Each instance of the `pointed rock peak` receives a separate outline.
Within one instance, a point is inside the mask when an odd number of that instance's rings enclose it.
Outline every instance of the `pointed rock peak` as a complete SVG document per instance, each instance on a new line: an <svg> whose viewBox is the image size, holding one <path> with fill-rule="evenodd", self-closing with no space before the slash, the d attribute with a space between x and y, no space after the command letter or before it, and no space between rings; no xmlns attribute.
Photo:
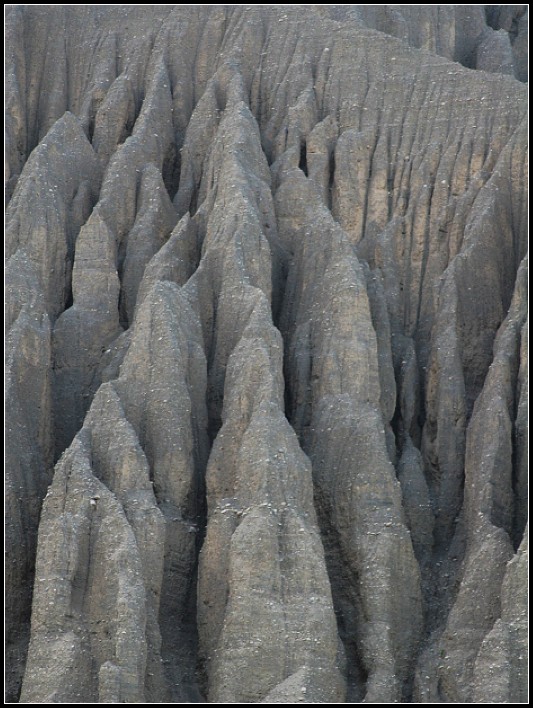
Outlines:
<svg viewBox="0 0 533 708"><path fill-rule="evenodd" d="M37 155L45 154L50 155L54 149L60 150L60 154L65 154L65 149L68 144L70 150L82 150L87 159L94 161L96 168L95 154L91 144L88 139L78 118L69 111L67 111L52 125L33 153Z"/></svg>
<svg viewBox="0 0 533 708"><path fill-rule="evenodd" d="M40 199L45 197L49 200L59 197L67 201L72 199L82 181L87 180L94 194L98 192L101 176L101 169L93 149L85 134L79 121L72 113L67 112L57 120L30 156L25 164L8 209L8 215L14 214L20 205L18 200L27 198L26 193L29 189L34 193L37 186Z"/></svg>
<svg viewBox="0 0 533 708"><path fill-rule="evenodd" d="M165 220L176 223L176 213L165 186L161 172L155 164L149 163L143 170L140 184L138 200L138 215L143 214L147 211L160 209Z"/></svg>
<svg viewBox="0 0 533 708"><path fill-rule="evenodd" d="M162 130L171 124L172 116L172 95L169 76L162 57L160 57L154 64L147 81L148 86L141 110L133 131L133 136L138 136L147 130L151 131L157 138L156 129Z"/></svg>
<svg viewBox="0 0 533 708"><path fill-rule="evenodd" d="M136 305L137 310L156 281L169 281L181 286L188 280L197 259L196 226L187 212L176 225L167 241L152 258L146 268L138 291Z"/></svg>
<svg viewBox="0 0 533 708"><path fill-rule="evenodd" d="M67 110L52 126L47 134L51 138L68 137L73 140L86 138L84 140L88 143L79 120L74 114ZM47 140L46 136L42 142Z"/></svg>
<svg viewBox="0 0 533 708"><path fill-rule="evenodd" d="M74 273L81 277L83 276L83 271L88 261L106 261L114 264L116 256L116 249L114 237L105 220L98 209L95 209L81 230L76 243L76 249L74 267Z"/></svg>

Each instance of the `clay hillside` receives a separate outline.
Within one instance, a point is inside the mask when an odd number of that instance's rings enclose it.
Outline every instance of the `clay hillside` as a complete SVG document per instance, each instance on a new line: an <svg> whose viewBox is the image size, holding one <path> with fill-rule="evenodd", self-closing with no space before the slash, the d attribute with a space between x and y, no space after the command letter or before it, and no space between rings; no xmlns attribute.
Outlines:
<svg viewBox="0 0 533 708"><path fill-rule="evenodd" d="M527 6L523 5L219 5L10 5L6 9L7 310L7 702L44 703L354 703L527 703L527 452L527 203L526 192Z"/></svg>

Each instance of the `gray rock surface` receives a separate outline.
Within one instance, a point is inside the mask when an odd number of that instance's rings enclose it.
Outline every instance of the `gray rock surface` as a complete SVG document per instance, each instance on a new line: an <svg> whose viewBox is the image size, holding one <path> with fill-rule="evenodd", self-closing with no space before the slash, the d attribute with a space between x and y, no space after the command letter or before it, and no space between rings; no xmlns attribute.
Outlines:
<svg viewBox="0 0 533 708"><path fill-rule="evenodd" d="M6 26L7 368L7 701L36 703L331 702L527 702L527 256L526 138L527 6L28 6L9 6Z"/></svg>

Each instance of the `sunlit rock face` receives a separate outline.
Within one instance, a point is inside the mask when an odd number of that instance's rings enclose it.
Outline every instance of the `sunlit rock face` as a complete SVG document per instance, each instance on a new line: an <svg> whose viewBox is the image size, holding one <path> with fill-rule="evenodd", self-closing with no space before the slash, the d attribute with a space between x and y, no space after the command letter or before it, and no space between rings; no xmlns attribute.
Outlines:
<svg viewBox="0 0 533 708"><path fill-rule="evenodd" d="M527 300L526 127L527 6L85 6L12 6L7 10L6 137L7 200L7 700L37 703L234 702L274 703L399 702L527 702Z"/></svg>

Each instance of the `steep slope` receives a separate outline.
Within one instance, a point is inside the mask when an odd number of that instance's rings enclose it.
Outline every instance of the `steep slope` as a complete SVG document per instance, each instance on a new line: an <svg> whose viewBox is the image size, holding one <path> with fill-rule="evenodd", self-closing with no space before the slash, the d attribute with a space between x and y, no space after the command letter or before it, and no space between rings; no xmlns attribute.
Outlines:
<svg viewBox="0 0 533 708"><path fill-rule="evenodd" d="M524 44L527 10L522 6L260 6L12 6L7 12L7 330L8 701L38 702L469 702L526 700L527 326L526 102Z"/></svg>

